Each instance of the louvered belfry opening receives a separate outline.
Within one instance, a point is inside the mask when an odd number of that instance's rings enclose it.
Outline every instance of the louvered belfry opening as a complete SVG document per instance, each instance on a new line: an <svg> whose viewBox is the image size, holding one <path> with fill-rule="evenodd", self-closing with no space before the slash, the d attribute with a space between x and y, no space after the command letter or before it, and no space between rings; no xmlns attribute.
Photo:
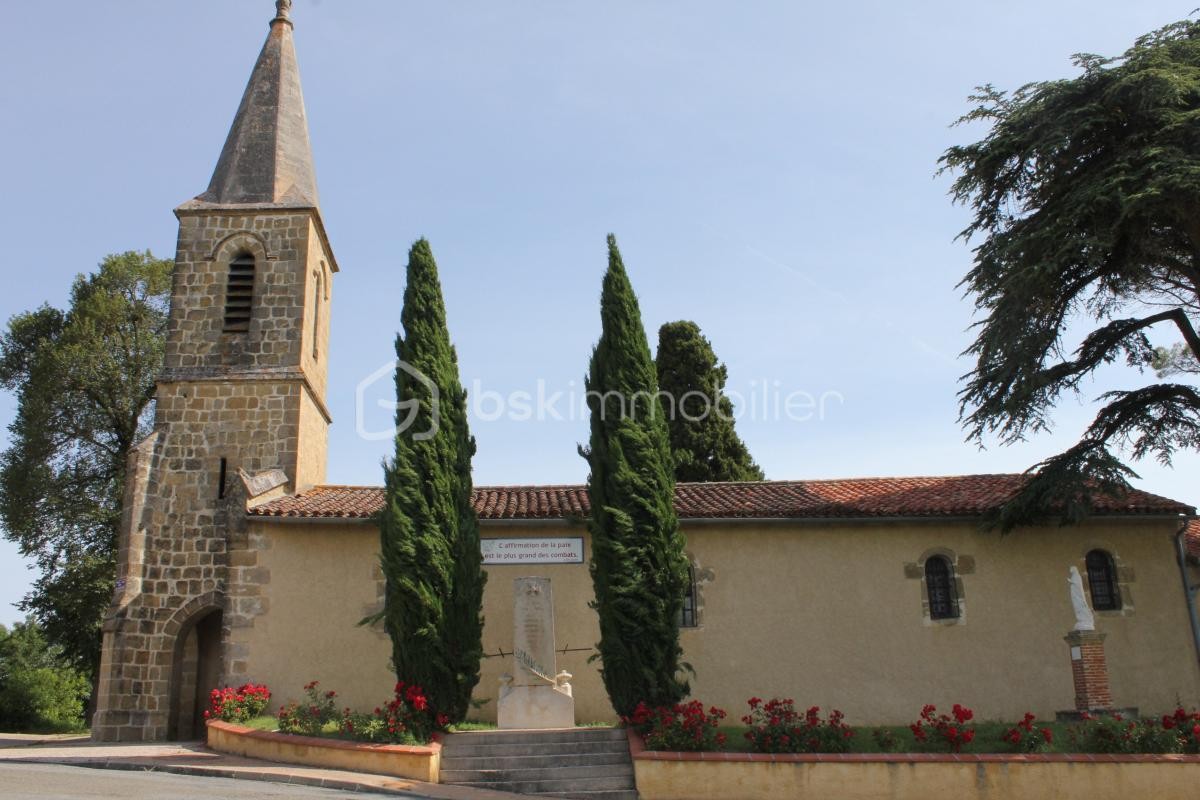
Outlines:
<svg viewBox="0 0 1200 800"><path fill-rule="evenodd" d="M249 330L253 304L255 276L255 260L253 256L242 254L230 262L225 307L224 332L245 332Z"/></svg>

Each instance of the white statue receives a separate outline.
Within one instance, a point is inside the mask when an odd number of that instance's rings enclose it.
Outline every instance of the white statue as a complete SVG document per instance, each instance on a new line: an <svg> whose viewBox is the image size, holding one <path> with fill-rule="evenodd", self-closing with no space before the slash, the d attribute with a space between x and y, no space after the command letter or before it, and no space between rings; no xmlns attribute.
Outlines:
<svg viewBox="0 0 1200 800"><path fill-rule="evenodd" d="M1070 596L1076 619L1074 631L1095 631L1094 615L1088 604L1084 593L1082 577L1076 566L1070 566L1068 582L1070 587Z"/></svg>

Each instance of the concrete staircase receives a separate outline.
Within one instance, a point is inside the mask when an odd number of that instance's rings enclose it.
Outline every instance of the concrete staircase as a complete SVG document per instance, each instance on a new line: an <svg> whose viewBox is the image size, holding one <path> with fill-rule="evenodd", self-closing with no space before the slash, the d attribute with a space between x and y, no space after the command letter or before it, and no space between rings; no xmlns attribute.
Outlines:
<svg viewBox="0 0 1200 800"><path fill-rule="evenodd" d="M528 731L486 731L451 734L444 737L441 764L441 783L548 797L571 798L578 800L638 800L625 730L618 728L577 728Z"/></svg>

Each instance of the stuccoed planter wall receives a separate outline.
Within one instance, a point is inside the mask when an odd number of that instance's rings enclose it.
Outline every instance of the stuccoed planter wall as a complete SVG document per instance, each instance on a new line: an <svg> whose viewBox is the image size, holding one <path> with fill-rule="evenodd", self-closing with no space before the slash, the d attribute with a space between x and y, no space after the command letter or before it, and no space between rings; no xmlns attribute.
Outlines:
<svg viewBox="0 0 1200 800"><path fill-rule="evenodd" d="M855 800L924 800L934 797L952 797L962 800L1026 800L1030 798L1054 798L1058 800L1126 800L1130 798L1154 798L1158 800L1189 800L1200 795L1200 755L1103 755L1069 754L1020 755L866 754L767 755L740 753L677 753L644 751L639 738L631 734L631 745L640 800L698 800L728 798L743 800L775 800L780 797Z"/></svg>
<svg viewBox="0 0 1200 800"><path fill-rule="evenodd" d="M441 745L436 742L426 746L380 745L307 737L260 731L225 722L209 721L207 725L207 747L219 752L275 762L338 769L412 779L430 783L439 782Z"/></svg>

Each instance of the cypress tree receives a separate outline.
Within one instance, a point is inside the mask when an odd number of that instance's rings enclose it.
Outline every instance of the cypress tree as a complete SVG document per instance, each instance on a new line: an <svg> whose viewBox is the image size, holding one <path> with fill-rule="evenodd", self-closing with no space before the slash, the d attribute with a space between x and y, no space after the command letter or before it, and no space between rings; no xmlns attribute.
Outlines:
<svg viewBox="0 0 1200 800"><path fill-rule="evenodd" d="M590 476L592 555L590 566L600 630L601 674L613 707L619 714L628 715L641 700L651 705L670 705L685 697L690 687L680 674L679 617L688 583L688 563L673 504L674 480L666 424L658 404L656 373L636 298L613 236L608 236L609 261L601 298L602 333L591 359L586 385L591 420L590 447L580 451L590 464Z"/></svg>
<svg viewBox="0 0 1200 800"><path fill-rule="evenodd" d="M723 393L727 378L726 365L719 363L711 345L696 323L689 321L665 323L660 329L656 364L661 403L667 423L676 479L681 482L728 481L761 481L765 476L736 432L731 400Z"/></svg>
<svg viewBox="0 0 1200 800"><path fill-rule="evenodd" d="M461 385L456 355L450 341L436 264L429 243L421 238L410 249L402 314L403 332L396 339L397 430L394 459L385 466L385 505L380 517L382 566L386 581L385 606L382 617L393 644L393 666L398 680L424 687L433 707L458 722L465 718L473 688L478 683L482 645L482 594L484 582L477 518L471 503L471 459L476 449L466 419L466 394Z"/></svg>

